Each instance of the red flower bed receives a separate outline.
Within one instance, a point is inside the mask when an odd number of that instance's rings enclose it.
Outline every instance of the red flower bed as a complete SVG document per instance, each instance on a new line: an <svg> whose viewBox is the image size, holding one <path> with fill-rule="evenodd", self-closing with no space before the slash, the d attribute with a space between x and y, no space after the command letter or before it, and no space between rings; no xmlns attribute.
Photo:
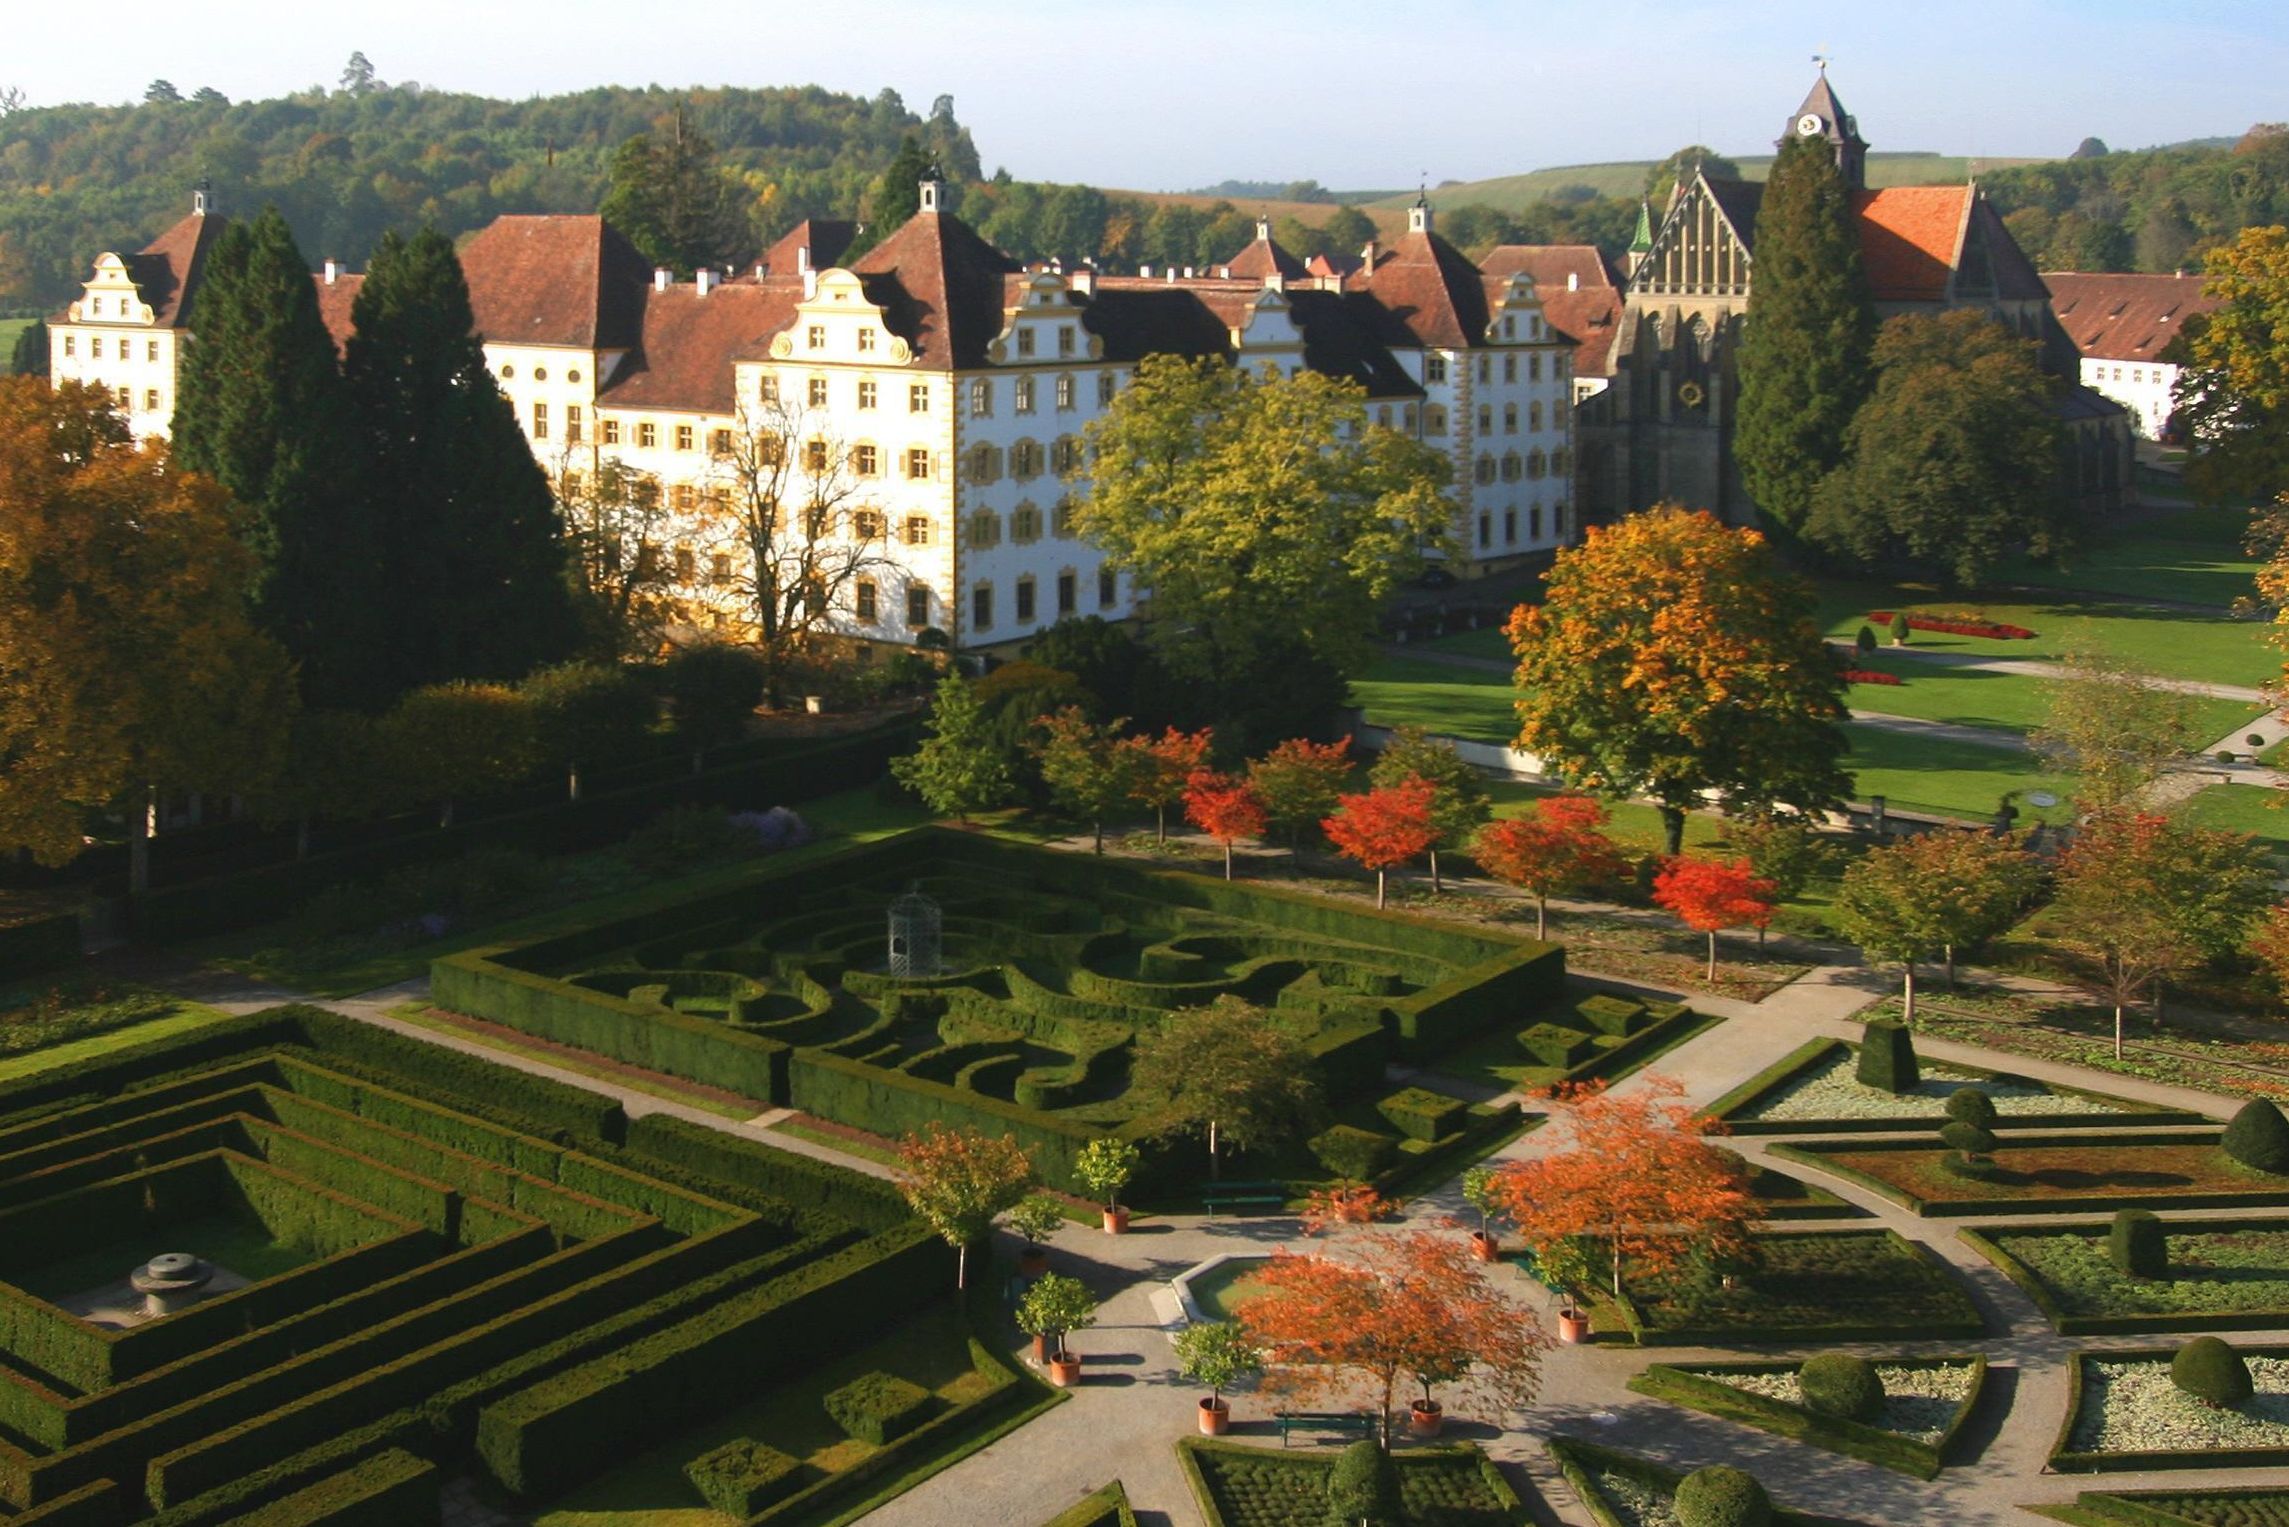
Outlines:
<svg viewBox="0 0 2289 1527"><path fill-rule="evenodd" d="M1847 668L1842 671L1842 677L1850 684L1871 684L1899 686L1903 680L1897 675L1885 672Z"/></svg>
<svg viewBox="0 0 2289 1527"><path fill-rule="evenodd" d="M2029 629L2013 625L1969 619L1948 619L1910 614L1908 619L1909 629L1996 639L2032 639L2036 633ZM1893 611L1870 611L1866 618L1873 623L1889 623L1893 618Z"/></svg>

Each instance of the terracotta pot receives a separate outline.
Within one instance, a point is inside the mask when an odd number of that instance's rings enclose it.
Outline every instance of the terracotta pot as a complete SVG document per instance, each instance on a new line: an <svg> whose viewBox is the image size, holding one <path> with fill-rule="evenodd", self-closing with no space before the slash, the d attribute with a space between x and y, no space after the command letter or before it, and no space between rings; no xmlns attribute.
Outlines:
<svg viewBox="0 0 2289 1527"><path fill-rule="evenodd" d="M1201 1434L1209 1436L1220 1436L1225 1434L1229 1424L1230 1410L1229 1403L1214 1399L1203 1399L1198 1402L1198 1427Z"/></svg>
<svg viewBox="0 0 2289 1527"><path fill-rule="evenodd" d="M1410 1434L1419 1437L1435 1437L1439 1435L1443 1424L1443 1408L1439 1402L1416 1400L1410 1403L1409 1422Z"/></svg>
<svg viewBox="0 0 2289 1527"><path fill-rule="evenodd" d="M1049 1380L1055 1387L1070 1388L1079 1382L1081 1371L1081 1361L1078 1356L1069 1355L1061 1358L1053 1357L1048 1360L1046 1366Z"/></svg>
<svg viewBox="0 0 2289 1527"><path fill-rule="evenodd" d="M1021 1274L1028 1277L1039 1277L1047 1271L1049 1262L1048 1254L1045 1247L1036 1245L1028 1245L1020 1254L1018 1266Z"/></svg>
<svg viewBox="0 0 2289 1527"><path fill-rule="evenodd" d="M1496 1238L1487 1232L1471 1232L1471 1242L1473 1254L1479 1261L1492 1263L1499 1260L1499 1244Z"/></svg>
<svg viewBox="0 0 2289 1527"><path fill-rule="evenodd" d="M1113 1235L1124 1234L1128 1224L1130 1212L1127 1208L1115 1208L1102 1211L1102 1220L1104 1232Z"/></svg>
<svg viewBox="0 0 2289 1527"><path fill-rule="evenodd" d="M1561 1310L1558 1317L1559 1340L1564 1344L1570 1345L1579 1344L1588 1340L1591 1332L1591 1322L1587 1313L1579 1310Z"/></svg>

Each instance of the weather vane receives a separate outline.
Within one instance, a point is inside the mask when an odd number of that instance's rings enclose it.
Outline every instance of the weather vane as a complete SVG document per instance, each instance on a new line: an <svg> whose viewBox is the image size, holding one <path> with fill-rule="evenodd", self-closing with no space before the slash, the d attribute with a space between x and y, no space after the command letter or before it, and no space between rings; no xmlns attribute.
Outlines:
<svg viewBox="0 0 2289 1527"><path fill-rule="evenodd" d="M1831 55L1826 52L1812 54L1812 59L1823 74L1831 61Z"/></svg>

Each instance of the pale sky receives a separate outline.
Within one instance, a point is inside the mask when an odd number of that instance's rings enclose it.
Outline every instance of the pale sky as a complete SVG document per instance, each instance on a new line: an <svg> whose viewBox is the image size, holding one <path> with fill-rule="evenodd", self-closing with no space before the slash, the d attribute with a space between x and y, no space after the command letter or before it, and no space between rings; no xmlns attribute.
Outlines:
<svg viewBox="0 0 2289 1527"><path fill-rule="evenodd" d="M0 84L22 86L32 105L136 100L154 76L244 99L335 81L349 52L362 48L383 78L512 98L608 85L816 84L870 96L887 85L917 111L950 92L989 172L1134 189L1177 190L1227 179L1317 180L1337 190L1478 178L1567 163L1657 157L1695 140L1729 153L1765 152L1813 77L1812 53L1831 53L1836 88L1874 148L1999 156L2064 154L2089 133L2119 149L2239 132L2254 121L2289 118L2289 8L2274 0L2181 0L2168 8L2125 0L1937 0L1857 6L1609 0L1593 5L1487 0L1156 0L1151 6L957 0L625 4L625 0L393 0L388 6L181 0L158 25L134 12L110 26L77 7L40 1L12 8Z"/></svg>

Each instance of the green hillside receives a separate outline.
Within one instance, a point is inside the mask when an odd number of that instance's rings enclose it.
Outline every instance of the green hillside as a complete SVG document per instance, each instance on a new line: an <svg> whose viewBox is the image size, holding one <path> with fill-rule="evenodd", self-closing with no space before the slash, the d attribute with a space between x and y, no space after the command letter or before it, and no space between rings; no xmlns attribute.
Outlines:
<svg viewBox="0 0 2289 1527"><path fill-rule="evenodd" d="M1545 168L1519 175L1441 185L1434 194L1446 206L1483 205L1499 211L1516 212L1572 188L1585 188L1601 196L1635 199L1641 195L1654 161L1633 161ZM1980 159L1920 152L1870 153L1867 168L1869 184L1875 187L1961 183L1976 162L1981 172L2011 166L2048 162L2036 159ZM1771 165L1771 156L1735 158L1744 176L1753 180L1762 179ZM1405 207L1416 195L1408 191L1367 204L1371 207Z"/></svg>

